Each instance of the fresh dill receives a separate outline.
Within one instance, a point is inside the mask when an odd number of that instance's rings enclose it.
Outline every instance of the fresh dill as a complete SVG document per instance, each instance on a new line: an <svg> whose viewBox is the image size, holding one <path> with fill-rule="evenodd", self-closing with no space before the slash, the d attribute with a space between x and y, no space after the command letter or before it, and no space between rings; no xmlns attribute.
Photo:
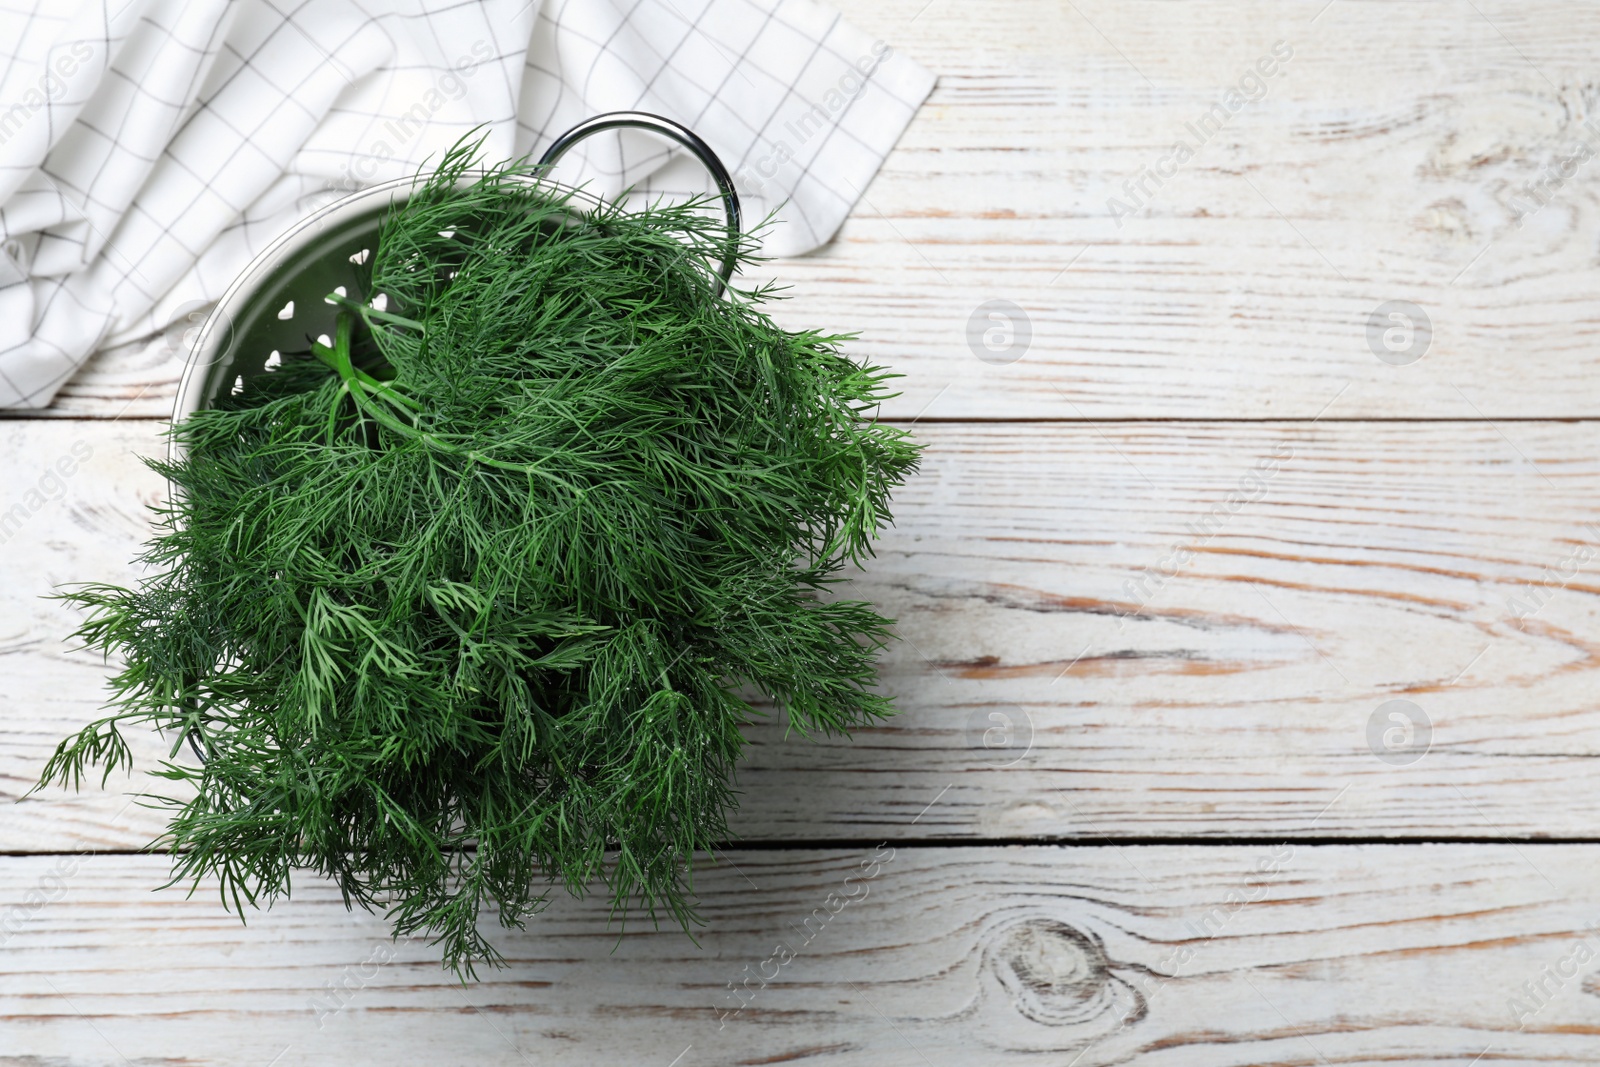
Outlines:
<svg viewBox="0 0 1600 1067"><path fill-rule="evenodd" d="M282 357L281 367L175 425L176 458L146 461L175 488L139 558L149 574L133 589L93 583L60 594L87 613L76 637L120 662L107 715L60 743L40 779L77 787L90 767L132 770L127 728L161 730L174 744L155 775L193 799L155 798L171 811L160 845L173 853L172 885L215 877L236 913L287 894L297 868L332 878L349 904L387 912L397 936L426 934L458 974L502 959L478 926L481 911L517 928L560 886L577 895L604 884L614 915L634 909L694 924L692 858L726 837L750 686L771 700L800 734L845 732L891 713L873 669L891 624L866 603L828 595L889 519L890 492L917 468L918 448L905 432L873 421L891 375L841 354L843 337L781 329L762 308L771 289L722 291L716 269L730 242L701 204L577 212L571 200L529 181L526 160L476 172L476 145L459 145L383 219L364 293L342 298L337 336ZM731 251L741 265L755 256L746 236ZM204 761L179 760L191 741Z"/></svg>

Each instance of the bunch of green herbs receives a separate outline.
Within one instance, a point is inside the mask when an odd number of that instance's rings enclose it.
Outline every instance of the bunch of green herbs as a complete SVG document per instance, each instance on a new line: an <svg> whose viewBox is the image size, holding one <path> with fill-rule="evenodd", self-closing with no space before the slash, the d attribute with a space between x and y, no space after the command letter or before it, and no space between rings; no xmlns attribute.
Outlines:
<svg viewBox="0 0 1600 1067"><path fill-rule="evenodd" d="M478 922L485 910L518 927L561 885L575 895L603 883L615 915L636 908L693 923L692 859L726 838L750 687L766 695L799 733L847 731L891 712L874 685L874 658L891 625L868 604L827 595L890 517L889 494L918 464L907 432L872 421L890 375L841 354L842 337L782 330L761 307L771 290L723 291L715 264L754 256L750 238L730 239L703 203L575 213L569 199L525 180L526 160L474 175L475 148L459 145L384 218L363 294L329 294L341 307L337 332L173 427L175 459L149 462L175 489L140 560L148 576L135 587L80 585L62 595L87 613L77 637L121 661L109 714L60 743L41 780L77 786L89 767L132 768L125 729L159 729L174 743L157 774L190 800L165 796L174 884L214 877L236 912L287 893L297 868L332 878L348 903L388 912L396 935L429 935L459 974L500 957ZM187 742L204 758L179 758Z"/></svg>

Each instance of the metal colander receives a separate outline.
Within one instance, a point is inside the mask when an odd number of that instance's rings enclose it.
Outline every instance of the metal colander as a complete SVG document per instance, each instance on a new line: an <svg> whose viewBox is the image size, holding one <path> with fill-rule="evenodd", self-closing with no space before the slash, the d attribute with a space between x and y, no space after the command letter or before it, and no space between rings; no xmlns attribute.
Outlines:
<svg viewBox="0 0 1600 1067"><path fill-rule="evenodd" d="M264 249L227 289L198 332L177 392L173 414L174 422L214 402L223 392L248 390L250 379L271 372L282 352L302 350L309 340L333 333L339 308L323 298L341 287L354 298L361 294L361 266L372 253L384 214L392 204L402 202L419 181L403 177L364 189L318 210ZM565 197L578 213L603 206L603 201L588 192L548 180L544 176L576 143L598 132L628 128L652 131L677 142L697 157L715 179L726 212L731 245L720 272L724 283L732 276L733 252L742 224L739 199L725 166L702 139L678 122L649 113L624 111L598 114L559 136L538 161L539 175L527 179Z"/></svg>

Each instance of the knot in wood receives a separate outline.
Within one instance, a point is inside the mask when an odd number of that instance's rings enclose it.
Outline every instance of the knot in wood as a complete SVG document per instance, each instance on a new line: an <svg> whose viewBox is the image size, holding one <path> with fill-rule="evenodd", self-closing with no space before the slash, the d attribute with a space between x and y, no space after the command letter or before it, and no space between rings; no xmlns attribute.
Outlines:
<svg viewBox="0 0 1600 1067"><path fill-rule="evenodd" d="M1033 1021L1052 1026L1080 1025L1114 1012L1120 1019L1127 1011L1127 988L1113 976L1101 942L1095 937L1053 919L1031 917L1006 930L990 957L991 968L1018 1012Z"/></svg>

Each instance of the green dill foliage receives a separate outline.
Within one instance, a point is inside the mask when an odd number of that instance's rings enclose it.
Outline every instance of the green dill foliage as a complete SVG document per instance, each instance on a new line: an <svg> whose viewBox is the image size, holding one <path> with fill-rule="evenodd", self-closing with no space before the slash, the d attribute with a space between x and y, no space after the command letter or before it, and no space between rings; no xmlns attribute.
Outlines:
<svg viewBox="0 0 1600 1067"><path fill-rule="evenodd" d="M613 908L694 923L691 859L727 836L748 686L766 694L801 734L843 732L891 713L874 684L874 659L891 625L866 603L824 595L889 519L889 494L918 464L907 432L872 421L890 375L840 354L842 337L782 330L761 308L770 290L720 292L715 266L726 252L748 263L754 244L730 240L704 203L576 214L569 202L525 180L526 160L476 173L473 146L459 146L384 219L365 294L349 294L332 345L316 343L176 426L177 459L150 462L176 489L140 559L149 575L134 589L88 584L62 595L87 613L76 637L122 661L108 715L61 742L40 782L78 785L89 767L132 768L126 728L162 730L174 747L157 774L193 799L167 798L174 884L215 876L234 911L288 894L295 868L332 878L350 904L387 911L397 935L430 935L458 973L501 958L479 927L480 911L518 927L560 886L577 895L603 883ZM200 765L177 758L190 740L205 754Z"/></svg>

